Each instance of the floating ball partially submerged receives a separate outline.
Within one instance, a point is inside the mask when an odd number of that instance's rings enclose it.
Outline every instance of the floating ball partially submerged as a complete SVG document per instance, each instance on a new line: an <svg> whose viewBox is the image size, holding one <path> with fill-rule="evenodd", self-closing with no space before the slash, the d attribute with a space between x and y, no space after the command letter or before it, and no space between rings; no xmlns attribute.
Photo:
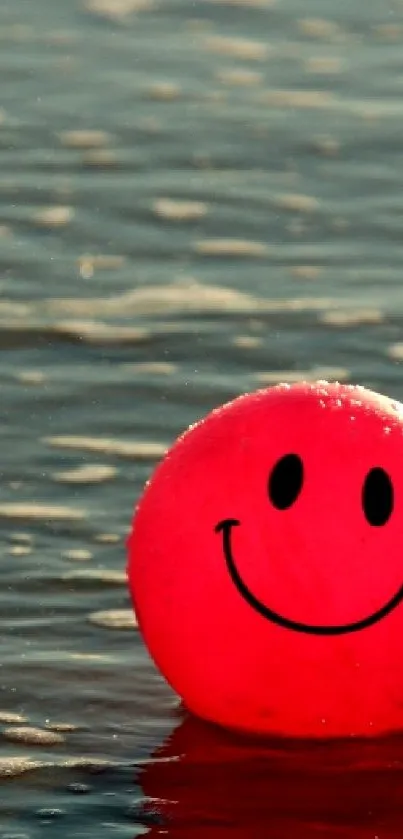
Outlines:
<svg viewBox="0 0 403 839"><path fill-rule="evenodd" d="M285 384L242 396L216 410L182 435L158 466L136 508L128 548L129 584L142 635L156 664L190 711L211 722L250 733L299 737L365 736L403 729L403 405L361 387L319 382L289 386Z"/></svg>

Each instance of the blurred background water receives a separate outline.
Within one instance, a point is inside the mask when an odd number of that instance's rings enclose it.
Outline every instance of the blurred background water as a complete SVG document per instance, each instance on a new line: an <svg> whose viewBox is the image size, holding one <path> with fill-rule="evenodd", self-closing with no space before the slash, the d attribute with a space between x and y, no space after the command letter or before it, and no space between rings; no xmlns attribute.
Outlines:
<svg viewBox="0 0 403 839"><path fill-rule="evenodd" d="M320 746L241 743L184 717L174 696L153 668L134 627L126 588L124 542L134 503L155 462L180 431L224 400L265 383L320 377L358 382L402 399L403 238L403 1L395 0L116 0L4 0L0 4L0 284L1 474L0 839L38 839L42 837L132 837L145 833L195 837L390 839L403 833L402 744L399 738L373 744Z"/></svg>

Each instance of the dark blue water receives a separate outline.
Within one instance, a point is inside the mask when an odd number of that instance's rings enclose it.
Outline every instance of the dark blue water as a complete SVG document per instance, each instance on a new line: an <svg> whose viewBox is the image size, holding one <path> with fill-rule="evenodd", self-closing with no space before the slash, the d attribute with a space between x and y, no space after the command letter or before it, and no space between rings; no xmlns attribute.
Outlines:
<svg viewBox="0 0 403 839"><path fill-rule="evenodd" d="M155 671L133 625L124 574L124 542L134 503L158 458L183 428L223 401L261 384L312 377L355 381L402 399L403 125L403 7L402 2L305 0L217 2L178 0L4 0L0 5L0 262L1 496L0 813L0 839L56 837L133 837L146 832L174 837L389 839L402 836L402 751L400 738L373 744L305 745L244 743L185 719L175 698Z"/></svg>

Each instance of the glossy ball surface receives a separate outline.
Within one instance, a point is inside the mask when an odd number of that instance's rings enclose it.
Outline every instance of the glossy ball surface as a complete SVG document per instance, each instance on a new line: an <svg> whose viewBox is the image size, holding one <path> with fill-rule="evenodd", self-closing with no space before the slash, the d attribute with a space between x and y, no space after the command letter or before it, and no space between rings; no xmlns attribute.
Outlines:
<svg viewBox="0 0 403 839"><path fill-rule="evenodd" d="M289 386L281 385L243 396L216 410L180 437L154 472L135 511L128 547L129 585L143 637L158 667L191 712L224 726L254 733L304 737L371 735L403 728L403 405L360 387L320 382Z"/></svg>

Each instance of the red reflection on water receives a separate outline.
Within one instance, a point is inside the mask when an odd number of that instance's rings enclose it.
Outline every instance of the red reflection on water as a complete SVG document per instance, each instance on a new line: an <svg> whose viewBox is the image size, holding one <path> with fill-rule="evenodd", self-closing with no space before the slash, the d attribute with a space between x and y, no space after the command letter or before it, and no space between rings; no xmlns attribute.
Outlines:
<svg viewBox="0 0 403 839"><path fill-rule="evenodd" d="M403 839L403 741L401 737L375 741L352 741L340 743L310 743L279 741L260 743L242 739L193 718L186 718L154 755L155 760L144 769L139 779L148 800L145 806L145 820L150 826L150 835L186 839L302 839L376 839Z"/></svg>

